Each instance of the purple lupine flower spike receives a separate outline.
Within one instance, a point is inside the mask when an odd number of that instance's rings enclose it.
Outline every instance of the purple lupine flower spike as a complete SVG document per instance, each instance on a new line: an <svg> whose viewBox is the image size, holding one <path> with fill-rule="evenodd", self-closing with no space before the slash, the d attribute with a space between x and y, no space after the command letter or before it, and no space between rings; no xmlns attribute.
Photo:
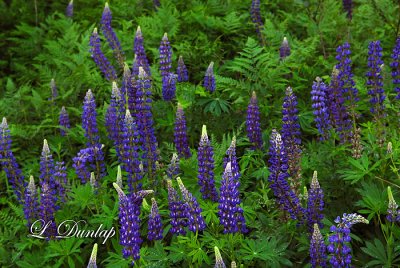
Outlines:
<svg viewBox="0 0 400 268"><path fill-rule="evenodd" d="M163 236L163 230L162 226L161 217L159 213L159 210L155 199L153 198L151 199L152 203L151 212L149 217L148 226L148 236L147 236L150 241L157 240L162 240Z"/></svg>
<svg viewBox="0 0 400 268"><path fill-rule="evenodd" d="M160 7L161 5L159 0L153 0L153 3L156 9Z"/></svg>
<svg viewBox="0 0 400 268"><path fill-rule="evenodd" d="M49 192L49 197L47 198L51 198L53 199L51 203L52 206L53 204L53 209L56 210L59 208L56 205L56 204L58 197L57 184L55 178L55 167L53 158L51 153L46 139L44 139L43 147L40 159L40 183L42 187L42 191L43 189L43 184L46 184Z"/></svg>
<svg viewBox="0 0 400 268"><path fill-rule="evenodd" d="M186 120L184 112L182 105L178 102L177 109L175 122L174 133L174 141L179 157L184 158L190 158L191 154L188 142L187 131Z"/></svg>
<svg viewBox="0 0 400 268"><path fill-rule="evenodd" d="M218 247L216 245L214 248L216 262L214 268L226 268L226 266L223 260L220 252Z"/></svg>
<svg viewBox="0 0 400 268"><path fill-rule="evenodd" d="M206 225L203 217L201 214L202 210L199 205L196 198L187 190L183 184L181 179L178 176L177 180L182 196L187 208L188 228L189 230L193 232L202 231L206 228Z"/></svg>
<svg viewBox="0 0 400 268"><path fill-rule="evenodd" d="M262 149L263 145L261 129L260 124L260 114L258 105L257 101L257 97L255 91L253 91L252 96L249 103L247 111L247 118L246 123L247 135L249 139L249 141L253 144L251 148L254 149Z"/></svg>
<svg viewBox="0 0 400 268"><path fill-rule="evenodd" d="M51 92L51 96L49 100L53 103L55 102L55 100L58 96L58 92L56 84L54 79L55 78L51 79L50 86Z"/></svg>
<svg viewBox="0 0 400 268"><path fill-rule="evenodd" d="M123 69L124 65L125 57L120 43L111 25L112 20L112 16L111 11L107 2L106 3L102 14L101 23L101 29L108 42L121 69Z"/></svg>
<svg viewBox="0 0 400 268"><path fill-rule="evenodd" d="M101 44L99 36L97 30L97 28L94 28L93 32L90 38L90 44L89 42L91 56L96 64L104 75L106 79L110 81L112 80L116 80L117 78L116 72L114 68L104 54L101 49Z"/></svg>
<svg viewBox="0 0 400 268"><path fill-rule="evenodd" d="M172 51L169 40L168 39L167 33L164 33L164 35L160 44L159 50L160 58L160 68L161 74L163 77L168 75L171 71L172 65L171 66L172 61L171 56L172 58Z"/></svg>
<svg viewBox="0 0 400 268"><path fill-rule="evenodd" d="M328 89L324 82L323 83L321 78L317 77L313 83L311 94L312 105L314 117L318 130L321 135L320 140L326 140L330 137L329 130L331 126L329 114L328 101L327 99Z"/></svg>
<svg viewBox="0 0 400 268"><path fill-rule="evenodd" d="M206 73L205 74L203 85L207 91L208 90L211 94L212 93L215 91L216 87L215 77L213 69L214 63L215 62L211 62L207 69Z"/></svg>
<svg viewBox="0 0 400 268"><path fill-rule="evenodd" d="M218 213L221 225L225 226L224 227L224 233L235 233L239 232L246 233L247 231L245 220L243 214L243 210L240 206L239 188L240 182L234 178L232 171L231 162L228 162L222 177L220 192L220 196L218 209L219 209Z"/></svg>
<svg viewBox="0 0 400 268"><path fill-rule="evenodd" d="M357 105L358 100L359 102L358 91L356 87L355 88L355 83L353 79L353 75L351 66L352 62L350 58L351 53L350 48L350 44L347 42L337 48L337 54L336 59L338 62L335 67L339 71L338 75L339 85L342 91L343 96L348 103L349 108L350 112L355 112L354 110ZM354 114L355 118L358 116Z"/></svg>
<svg viewBox="0 0 400 268"><path fill-rule="evenodd" d="M286 37L284 37L284 38L281 45L280 50L280 59L283 60L291 54L290 46L289 45L288 41Z"/></svg>
<svg viewBox="0 0 400 268"><path fill-rule="evenodd" d="M41 189L40 210L40 214L39 212L40 219L42 223L42 228L47 227L42 235L48 239L54 238L56 235L56 229L57 229L55 221L55 207L56 205L53 191L50 186L50 185L45 181L41 183ZM46 225L49 224L48 226Z"/></svg>
<svg viewBox="0 0 400 268"><path fill-rule="evenodd" d="M396 99L400 100L400 36L398 36L396 42L394 49L393 47L393 52L391 56L392 60L391 64L390 62L390 66L392 69L392 73L391 73L393 81L394 89L397 94Z"/></svg>
<svg viewBox="0 0 400 268"><path fill-rule="evenodd" d="M261 15L260 6L260 0L252 0L251 9L250 8L251 18L252 22L255 24L256 32L259 40L262 45L265 45L265 42L264 37L262 33L264 26Z"/></svg>
<svg viewBox="0 0 400 268"><path fill-rule="evenodd" d="M134 261L140 259L140 245L142 241L140 237L140 210L143 199L145 196L153 192L152 190L142 191L137 192L127 196L117 184L113 182L113 185L117 192L119 197L119 211L120 233L120 243L123 247L122 253L124 258L132 258L132 266L134 263Z"/></svg>
<svg viewBox="0 0 400 268"><path fill-rule="evenodd" d="M233 174L234 181L239 181L240 176L240 170L238 162L236 155L236 139L235 135L232 139L230 146L227 150L226 152L226 156L225 156L223 161L224 163L223 167L225 169L228 162L231 162L232 176Z"/></svg>
<svg viewBox="0 0 400 268"><path fill-rule="evenodd" d="M215 187L214 174L214 155L213 148L207 134L206 126L203 124L201 138L199 143L198 152L198 183L201 188L200 191L202 194L203 199L209 199L215 202L218 200L218 194Z"/></svg>
<svg viewBox="0 0 400 268"><path fill-rule="evenodd" d="M307 210L306 211L309 230L312 231L312 229L315 223L321 228L323 227L322 220L324 218L323 211L324 207L324 203L323 199L324 195L317 178L317 171L314 171L314 173L312 179L310 190L308 192Z"/></svg>
<svg viewBox="0 0 400 268"><path fill-rule="evenodd" d="M132 73L133 76L135 77L139 75L139 67L143 67L145 71L148 76L151 76L150 66L145 52L144 45L144 41L142 32L140 26L138 26L135 37L134 42L134 47L135 63L137 66L137 68L133 68Z"/></svg>
<svg viewBox="0 0 400 268"><path fill-rule="evenodd" d="M382 72L383 62L381 58L382 56L382 48L379 40L377 41L373 41L369 44L368 61L368 66L369 70L366 75L368 79L367 81L368 93L371 97L370 102L371 106L370 110L374 117L374 120L377 125L376 128L377 129L378 143L382 147L384 143L385 125L383 121L385 116L385 108L384 101L386 97L384 92L383 85L383 79Z"/></svg>
<svg viewBox="0 0 400 268"><path fill-rule="evenodd" d="M98 245L96 242L93 247L91 255L89 261L87 268L97 268L96 260L97 254Z"/></svg>
<svg viewBox="0 0 400 268"><path fill-rule="evenodd" d="M343 218L337 217L335 221L336 225L332 225L330 229L332 233L329 237L329 244L327 248L328 252L331 254L329 262L334 267L351 267L351 261L352 257L351 253L351 249L348 244L351 242L350 229L354 224L359 223L364 223L368 225L369 221L363 217L354 213L355 214L343 214Z"/></svg>
<svg viewBox="0 0 400 268"><path fill-rule="evenodd" d="M350 21L352 18L352 13L353 5L352 0L343 0L343 7L347 15L347 17Z"/></svg>
<svg viewBox="0 0 400 268"><path fill-rule="evenodd" d="M168 166L167 171L166 170L167 175L171 180L175 178L180 172L179 158L177 154L175 152L172 157L171 162Z"/></svg>
<svg viewBox="0 0 400 268"><path fill-rule="evenodd" d="M276 130L272 130L270 142L269 157L270 155L269 164L269 168L270 174L268 180L278 203L281 208L289 213L291 218L295 220L298 219L301 223L304 219L304 215L305 211L301 206L299 199L290 187L287 180L289 178L288 169L288 162L285 148L280 134Z"/></svg>
<svg viewBox="0 0 400 268"><path fill-rule="evenodd" d="M67 197L66 193L68 185L66 169L64 162L56 162L55 169L54 177L56 188L57 195L59 198L60 203L65 203L66 201L66 197Z"/></svg>
<svg viewBox="0 0 400 268"><path fill-rule="evenodd" d="M181 235L185 235L186 233L185 227L188 225L187 211L188 209L187 204L182 201L177 192L174 188L171 180L167 180L168 198L168 204L170 212L171 223L171 227L170 232L173 234Z"/></svg>
<svg viewBox="0 0 400 268"><path fill-rule="evenodd" d="M60 113L59 119L60 131L61 136L67 136L68 134L67 130L71 128L68 114L64 106L62 106Z"/></svg>
<svg viewBox="0 0 400 268"><path fill-rule="evenodd" d="M73 16L73 0L70 0L70 1L66 8L66 16L72 18Z"/></svg>
<svg viewBox="0 0 400 268"><path fill-rule="evenodd" d="M73 158L73 166L75 169L76 173L82 184L84 184L88 181L90 177L89 164L93 166L94 158L94 149L93 147L89 147L87 148L81 149L78 153L76 157Z"/></svg>
<svg viewBox="0 0 400 268"><path fill-rule="evenodd" d="M175 97L176 93L176 89L177 75L172 73L167 73L163 75L162 80L162 91L163 99L166 101L172 101Z"/></svg>
<svg viewBox="0 0 400 268"><path fill-rule="evenodd" d="M6 174L8 180L20 204L24 204L24 194L27 184L24 179L22 172L15 158L11 149L11 145L12 141L11 139L10 132L7 121L4 116L0 125L0 164Z"/></svg>
<svg viewBox="0 0 400 268"><path fill-rule="evenodd" d="M388 194L388 198L389 200L387 212L388 213L386 217L389 222L400 222L400 209L397 208L399 207L397 204L393 196L390 185L387 189Z"/></svg>
<svg viewBox="0 0 400 268"><path fill-rule="evenodd" d="M312 268L323 267L327 267L326 262L327 259L326 248L323 237L320 231L317 223L314 223L313 227L313 231L310 243L310 258L311 266Z"/></svg>
<svg viewBox="0 0 400 268"><path fill-rule="evenodd" d="M187 67L186 66L183 60L183 58L184 57L180 56L178 62L178 64L176 72L178 76L178 82L187 82L189 80Z"/></svg>
<svg viewBox="0 0 400 268"><path fill-rule="evenodd" d="M286 88L286 95L284 99L282 113L283 116L282 121L282 138L286 152L288 160L291 186L297 196L300 192L301 176L301 134L299 121L298 116L299 112L297 106L297 98L293 91L291 87Z"/></svg>
<svg viewBox="0 0 400 268"><path fill-rule="evenodd" d="M24 210L25 218L27 221L27 225L30 229L32 223L36 221L39 215L39 210L38 212L39 205L37 195L37 191L34 180L33 176L30 176L29 183L27 188L25 192L24 206Z"/></svg>
<svg viewBox="0 0 400 268"><path fill-rule="evenodd" d="M126 112L123 129L122 136L123 137L122 142L123 145L121 151L122 164L122 168L127 172L129 193L132 193L141 190L141 186L142 172L140 168L139 154L138 150L139 146L139 134L136 123L134 121L128 109Z"/></svg>

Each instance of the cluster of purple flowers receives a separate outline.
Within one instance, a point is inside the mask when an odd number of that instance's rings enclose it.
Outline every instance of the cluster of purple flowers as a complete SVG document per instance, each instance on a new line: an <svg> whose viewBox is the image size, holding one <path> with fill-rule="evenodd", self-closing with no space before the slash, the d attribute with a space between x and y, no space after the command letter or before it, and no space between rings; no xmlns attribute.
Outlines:
<svg viewBox="0 0 400 268"><path fill-rule="evenodd" d="M187 67L186 66L183 60L183 58L184 57L180 56L178 62L178 64L176 72L177 72L177 76L178 82L187 82L189 80Z"/></svg>
<svg viewBox="0 0 400 268"><path fill-rule="evenodd" d="M346 12L347 16L347 18L351 20L352 18L352 11L353 5L352 0L344 0L342 1L343 3L343 7Z"/></svg>
<svg viewBox="0 0 400 268"><path fill-rule="evenodd" d="M152 203L151 212L149 217L148 226L148 234L147 236L149 240L161 240L163 237L163 232L161 218L156 201L154 198L151 199Z"/></svg>
<svg viewBox="0 0 400 268"><path fill-rule="evenodd" d="M172 101L175 97L176 93L176 89L177 75L173 73L166 73L162 78L162 91L163 99L166 101Z"/></svg>
<svg viewBox="0 0 400 268"><path fill-rule="evenodd" d="M58 92L56 84L54 79L55 78L51 79L50 85L51 93L51 97L49 99L54 105L55 100L58 96Z"/></svg>
<svg viewBox="0 0 400 268"><path fill-rule="evenodd" d="M33 176L30 176L28 187L26 188L24 202L24 210L25 218L27 221L27 225L29 229L34 220L38 218L39 210L39 205L37 197L37 191L34 180Z"/></svg>
<svg viewBox="0 0 400 268"><path fill-rule="evenodd" d="M315 223L314 222L312 235L310 243L310 261L312 268L321 267L327 267L326 262L327 257L326 248L326 244L325 246L324 240L320 231L317 223Z"/></svg>
<svg viewBox="0 0 400 268"><path fill-rule="evenodd" d="M209 199L215 202L218 200L218 194L215 187L214 174L214 154L212 146L207 134L206 126L203 125L201 138L199 143L198 152L198 183L201 188L200 191L202 194L203 199Z"/></svg>
<svg viewBox="0 0 400 268"><path fill-rule="evenodd" d="M57 195L59 198L60 203L64 203L65 202L67 197L66 194L67 189L68 185L67 175L66 171L66 167L63 162L56 162L55 168L54 177L56 188Z"/></svg>
<svg viewBox="0 0 400 268"><path fill-rule="evenodd" d="M314 81L312 87L311 96L313 112L315 119L316 125L321 136L321 140L327 140L329 137L329 129L331 128L330 119L327 100L328 89L324 82L323 83L321 78L317 77L315 83Z"/></svg>
<svg viewBox="0 0 400 268"><path fill-rule="evenodd" d="M91 255L89 261L87 268L97 268L96 260L97 256L97 252L98 246L96 242L93 247Z"/></svg>
<svg viewBox="0 0 400 268"><path fill-rule="evenodd" d="M208 92L212 93L214 92L216 88L216 84L215 77L213 69L214 64L215 63L211 62L207 69L206 73L205 74L203 85Z"/></svg>
<svg viewBox="0 0 400 268"><path fill-rule="evenodd" d="M387 189L388 193L389 204L388 202L387 216L386 217L389 222L400 222L400 210L393 196L390 185Z"/></svg>
<svg viewBox="0 0 400 268"><path fill-rule="evenodd" d="M393 81L393 83L395 87L395 91L397 94L396 99L400 100L400 38L399 36L396 40L396 43L393 49L393 52L391 56L392 58L392 63L391 61L390 66L392 69L392 73L391 73Z"/></svg>
<svg viewBox="0 0 400 268"><path fill-rule="evenodd" d="M42 187L42 191L45 183L46 185L46 190L48 190L48 194L51 195L47 198L51 199L51 203L46 204L53 207L53 211L56 207L57 197L58 190L57 192L57 183L55 177L55 164L46 139L44 141L43 148L40 159L40 183Z"/></svg>
<svg viewBox="0 0 400 268"><path fill-rule="evenodd" d="M290 46L289 45L288 41L286 37L284 37L284 38L281 45L280 50L280 59L283 60L291 54Z"/></svg>
<svg viewBox="0 0 400 268"><path fill-rule="evenodd" d="M175 178L180 172L179 158L177 154L175 152L172 157L171 161L166 171L167 175L171 180Z"/></svg>
<svg viewBox="0 0 400 268"><path fill-rule="evenodd" d="M314 171L310 189L308 193L308 197L306 213L308 225L308 226L311 231L315 223L316 224L320 227L322 228L323 226L322 222L321 222L324 216L322 213L324 208L324 203L323 198L324 196L323 191L320 186L317 176L317 171Z"/></svg>
<svg viewBox="0 0 400 268"><path fill-rule="evenodd" d="M144 45L144 41L142 32L140 26L138 26L135 37L134 42L134 52L135 58L134 65L136 66L132 71L132 75L135 77L139 75L139 67L143 67L145 72L149 76L151 76L150 66L145 52Z"/></svg>
<svg viewBox="0 0 400 268"><path fill-rule="evenodd" d="M67 6L66 9L66 16L72 18L73 16L73 0L71 0Z"/></svg>
<svg viewBox="0 0 400 268"><path fill-rule="evenodd" d="M181 235L185 235L186 233L185 227L188 225L187 216L187 207L185 203L181 199L178 193L173 186L171 180L167 180L168 196L168 204L170 212L171 223L171 227L170 232L173 234Z"/></svg>
<svg viewBox="0 0 400 268"><path fill-rule="evenodd" d="M64 106L62 106L60 113L59 119L60 131L61 136L66 136L67 134L67 129L70 129L70 123L68 114Z"/></svg>
<svg viewBox="0 0 400 268"><path fill-rule="evenodd" d="M179 102L177 106L174 133L174 141L179 157L190 158L191 156L190 147L189 149L187 133L186 120L184 112L182 105Z"/></svg>
<svg viewBox="0 0 400 268"><path fill-rule="evenodd" d="M261 149L263 145L261 129L260 124L260 114L258 105L257 101L257 97L255 91L253 91L247 110L246 126L247 130L247 135L249 139L249 141L253 144L252 147L254 149Z"/></svg>
<svg viewBox="0 0 400 268"><path fill-rule="evenodd" d="M172 60L172 51L169 40L168 39L167 33L164 33L164 35L160 44L159 50L160 58L160 66L161 76L165 76L171 72L172 64L171 66Z"/></svg>
<svg viewBox="0 0 400 268"><path fill-rule="evenodd" d="M260 6L260 0L252 0L252 2L250 10L251 19L254 24L255 24L256 32L260 42L264 45L265 42L264 39L262 32L264 26L263 23L261 15Z"/></svg>
<svg viewBox="0 0 400 268"><path fill-rule="evenodd" d="M347 41L344 44L338 47L336 51L337 53L336 59L338 62L335 67L338 71L339 86L342 92L343 96L348 103L350 110L354 110L359 100L358 95L358 91L356 87L355 88L355 83L353 79L353 75L351 66L352 62L350 58L351 53L350 49L350 45Z"/></svg>

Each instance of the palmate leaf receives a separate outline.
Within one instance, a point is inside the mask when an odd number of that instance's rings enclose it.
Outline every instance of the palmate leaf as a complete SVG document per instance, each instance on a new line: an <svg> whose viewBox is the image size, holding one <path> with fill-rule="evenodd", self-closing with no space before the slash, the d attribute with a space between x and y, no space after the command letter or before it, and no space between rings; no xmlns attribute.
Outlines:
<svg viewBox="0 0 400 268"><path fill-rule="evenodd" d="M338 173L341 174L343 179L349 181L353 184L366 177L371 177L372 175L371 173L380 165L381 161L382 160L379 160L371 166L367 155L362 155L361 159L348 158L348 162L351 166L350 168L342 170L339 170Z"/></svg>
<svg viewBox="0 0 400 268"><path fill-rule="evenodd" d="M368 241L366 243L366 247L362 247L361 250L373 258L373 260L367 263L365 267L378 267L376 266L388 268L393 267L395 259L397 259L400 255L400 249L399 247L395 248L391 255L388 254L388 250L379 239L374 239L373 243L372 243Z"/></svg>
<svg viewBox="0 0 400 268"><path fill-rule="evenodd" d="M387 208L387 191L384 190L376 184L372 182L363 182L362 187L357 189L360 194L362 198L355 204L363 208L358 211L363 214L368 214L368 220L370 220L376 215L385 213Z"/></svg>

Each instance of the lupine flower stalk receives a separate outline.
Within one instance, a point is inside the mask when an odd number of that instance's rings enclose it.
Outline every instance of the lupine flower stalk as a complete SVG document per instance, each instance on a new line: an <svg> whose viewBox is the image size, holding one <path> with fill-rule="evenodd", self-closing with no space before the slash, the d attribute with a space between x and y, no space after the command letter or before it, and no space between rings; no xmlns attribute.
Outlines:
<svg viewBox="0 0 400 268"><path fill-rule="evenodd" d="M321 78L317 77L313 83L311 94L312 105L314 117L314 121L316 122L316 125L321 136L320 139L322 140L326 140L330 137L329 130L331 127L329 112L328 103L328 89L324 82L323 83Z"/></svg>
<svg viewBox="0 0 400 268"><path fill-rule="evenodd" d="M286 88L286 95L284 99L282 113L283 116L282 121L282 138L288 161L291 186L295 193L298 195L300 191L301 167L301 134L299 121L298 116L299 112L297 106L297 97L293 92L291 87Z"/></svg>
<svg viewBox="0 0 400 268"><path fill-rule="evenodd" d="M161 5L159 0L153 0L153 3L156 9L160 7Z"/></svg>
<svg viewBox="0 0 400 268"><path fill-rule="evenodd" d="M397 38L395 46L394 45L392 56L391 54L392 61L390 64L391 69L392 67L392 71L391 73L393 81L394 89L397 95L395 99L400 100L400 36Z"/></svg>
<svg viewBox="0 0 400 268"><path fill-rule="evenodd" d="M163 99L166 101L171 101L175 98L176 94L176 89L177 75L172 73L167 73L163 75L162 80L162 91Z"/></svg>
<svg viewBox="0 0 400 268"><path fill-rule="evenodd" d="M151 212L149 216L148 227L148 234L147 236L150 241L157 240L162 240L163 236L163 232L161 218L157 204L155 199L153 198L151 199L152 203Z"/></svg>
<svg viewBox="0 0 400 268"><path fill-rule="evenodd" d="M97 257L97 253L98 245L96 242L93 247L91 255L89 261L87 268L97 268L96 259Z"/></svg>
<svg viewBox="0 0 400 268"><path fill-rule="evenodd" d="M126 111L123 130L122 135L122 147L121 152L122 168L127 172L129 193L132 193L141 190L141 186L142 172L140 169L139 150L139 133L136 125L128 109Z"/></svg>
<svg viewBox="0 0 400 268"><path fill-rule="evenodd" d="M112 80L116 80L117 78L116 72L114 68L102 51L100 39L97 30L97 28L94 28L93 32L90 38L90 42L89 43L91 56L96 64L100 69L103 74L107 80L111 81Z"/></svg>
<svg viewBox="0 0 400 268"><path fill-rule="evenodd" d="M280 59L283 60L291 54L290 46L289 45L288 41L286 37L284 37L284 38L281 45L280 50Z"/></svg>
<svg viewBox="0 0 400 268"><path fill-rule="evenodd" d="M203 85L205 88L205 89L211 93L212 93L215 91L216 87L215 77L213 68L214 64L214 62L211 62L207 69L206 73L205 74Z"/></svg>
<svg viewBox="0 0 400 268"><path fill-rule="evenodd" d="M324 217L323 213L324 205L323 197L324 197L323 191L320 186L317 176L317 171L314 171L309 192L308 193L308 198L306 214L307 212L307 220L309 229L311 232L314 225L315 224L319 224L317 225L321 228L323 227L322 220Z"/></svg>
<svg viewBox="0 0 400 268"><path fill-rule="evenodd" d="M153 192L152 190L140 191L127 196L117 184L113 182L113 185L117 192L119 197L119 211L120 233L120 244L124 247L122 252L124 258L132 258L132 266L134 263L134 261L140 259L140 245L142 241L140 237L140 217L139 219L140 212L140 208L144 197Z"/></svg>
<svg viewBox="0 0 400 268"><path fill-rule="evenodd" d="M61 136L65 136L68 134L66 130L71 128L70 123L70 122L68 114L64 106L62 106L60 113L59 119L60 131Z"/></svg>
<svg viewBox="0 0 400 268"><path fill-rule="evenodd" d="M224 163L223 167L225 171L225 169L229 161L231 164L232 175L234 180L235 181L239 181L240 176L240 170L236 155L236 139L235 135L232 139L230 146L227 150L226 152L226 156L225 156L223 161Z"/></svg>
<svg viewBox="0 0 400 268"><path fill-rule="evenodd" d="M55 221L55 206L56 208L55 200L56 200L54 192L46 180L41 183L41 189L40 210L39 215L41 220L42 220L43 225L41 227L43 228L49 224L47 228L45 228L45 230L43 234L43 236L48 238L49 239L54 238L56 235L56 229L57 229Z"/></svg>
<svg viewBox="0 0 400 268"><path fill-rule="evenodd" d="M171 160L170 164L169 164L166 173L167 171L167 175L171 180L175 178L180 172L179 158L177 154L175 153L174 153Z"/></svg>
<svg viewBox="0 0 400 268"><path fill-rule="evenodd" d="M55 167L53 158L51 153L46 139L44 139L43 147L40 159L40 183L42 187L42 192L45 183L46 185L46 189L48 192L46 198L51 199L53 200L46 205L52 205L54 210L59 209L56 205L57 199L58 199L57 194L58 193L57 188L57 184L55 178Z"/></svg>
<svg viewBox="0 0 400 268"><path fill-rule="evenodd" d="M388 213L386 217L389 222L400 222L400 209L398 209L398 206L393 196L390 185L387 189L388 194L388 198L389 200L387 212Z"/></svg>
<svg viewBox="0 0 400 268"><path fill-rule="evenodd" d="M137 68L133 68L132 73L132 75L136 77L137 76L139 75L139 67L143 67L145 72L149 76L151 76L150 66L145 52L144 45L144 41L142 32L140 26L138 26L135 37L134 42L134 47L135 63L137 66Z"/></svg>
<svg viewBox="0 0 400 268"><path fill-rule="evenodd" d="M312 268L323 267L327 267L326 263L327 259L326 246L322 235L319 229L318 223L314 223L313 227L313 231L310 244L310 258L311 266Z"/></svg>
<svg viewBox="0 0 400 268"><path fill-rule="evenodd" d="M190 158L191 154L188 142L187 131L186 120L184 112L182 105L178 103L177 107L175 123L174 132L174 141L176 149L177 149L178 155L181 158Z"/></svg>
<svg viewBox="0 0 400 268"><path fill-rule="evenodd" d="M352 0L343 0L343 7L347 15L347 17L350 21L352 18L352 11L353 5Z"/></svg>
<svg viewBox="0 0 400 268"><path fill-rule="evenodd" d="M377 125L376 127L378 136L378 143L381 147L384 143L384 141L385 129L384 131L385 123L383 122L385 115L385 104L384 106L385 95L383 87L383 78L381 72L382 72L383 62L381 58L382 56L382 48L379 40L377 41L373 41L369 44L368 61L368 66L369 70L366 75L368 79L367 81L368 93L371 96L370 103L372 106L370 110L374 117L374 120Z"/></svg>
<svg viewBox="0 0 400 268"><path fill-rule="evenodd" d="M127 63L125 61L124 65L122 82L120 90L120 97L123 110L129 109L133 111L134 99L134 88L132 82L132 73Z"/></svg>
<svg viewBox="0 0 400 268"><path fill-rule="evenodd" d="M216 262L214 268L226 268L226 266L223 260L220 252L218 247L216 245L214 248Z"/></svg>
<svg viewBox="0 0 400 268"><path fill-rule="evenodd" d="M50 83L51 95L50 99L49 99L54 105L55 100L58 96L58 92L56 84L54 78L52 78Z"/></svg>
<svg viewBox="0 0 400 268"><path fill-rule="evenodd" d="M263 144L260 123L260 114L258 105L257 98L255 91L253 91L247 110L246 126L248 139L253 145L252 144L252 149L262 149Z"/></svg>
<svg viewBox="0 0 400 268"><path fill-rule="evenodd" d="M178 176L177 180L180 190L182 194L183 200L186 203L187 211L188 229L193 232L202 231L206 228L206 225L203 217L201 214L202 210L199 205L196 198L187 190L182 182L182 181Z"/></svg>
<svg viewBox="0 0 400 268"><path fill-rule="evenodd" d="M261 15L260 6L260 0L252 0L251 9L250 8L251 19L252 21L255 25L257 35L260 42L263 46L265 45L265 41L264 37L262 33L264 26Z"/></svg>
<svg viewBox="0 0 400 268"><path fill-rule="evenodd" d="M289 177L288 168L288 162L285 148L280 135L276 130L273 130L271 136L270 141L270 145L269 154L270 158L268 162L270 174L268 180L275 196L279 205L283 210L288 212L291 218L303 222L305 210L301 206L299 199L290 187L287 181Z"/></svg>
<svg viewBox="0 0 400 268"><path fill-rule="evenodd" d="M172 180L167 180L168 198L168 204L170 212L171 223L171 227L170 232L173 234L181 235L185 235L186 233L185 227L188 225L188 219L187 215L188 211L188 207L186 203L182 201L180 197L175 189L172 184Z"/></svg>
<svg viewBox="0 0 400 268"><path fill-rule="evenodd" d="M183 58L184 57L180 56L178 62L178 64L176 72L178 77L177 78L178 82L187 82L189 80L187 67L186 66L183 60Z"/></svg>
<svg viewBox="0 0 400 268"><path fill-rule="evenodd" d="M55 169L54 177L56 188L57 195L59 198L60 203L65 203L66 201L66 197L67 197L66 193L68 185L66 169L64 162L56 162Z"/></svg>
<svg viewBox="0 0 400 268"><path fill-rule="evenodd" d="M89 147L87 148L82 149L78 152L77 156L73 158L73 167L75 170L78 177L81 181L82 184L84 184L89 180L90 176L90 168L94 170L94 149L93 147Z"/></svg>
<svg viewBox="0 0 400 268"><path fill-rule="evenodd" d="M235 233L239 232L246 233L247 231L245 220L243 214L243 210L240 206L239 188L240 182L233 176L231 162L228 162L222 177L220 192L220 196L218 209L219 209L218 213L221 225L225 226L224 227L224 233Z"/></svg>
<svg viewBox="0 0 400 268"><path fill-rule="evenodd" d="M342 218L338 217L335 220L336 226L334 225L331 226L330 230L333 234L329 235L329 244L327 248L330 255L330 259L329 261L332 267L351 267L351 258L352 260L351 249L349 243L351 242L350 229L354 224L359 223L363 223L367 224L370 222L363 217L354 213L355 214L348 214L344 213Z"/></svg>
<svg viewBox="0 0 400 268"><path fill-rule="evenodd" d="M202 194L203 199L209 199L215 202L218 200L218 194L215 187L214 174L214 154L212 146L207 134L206 126L203 124L201 138L199 143L198 152L198 183L201 188L200 191Z"/></svg>
<svg viewBox="0 0 400 268"><path fill-rule="evenodd" d="M27 184L24 179L22 172L15 158L11 149L11 145L12 141L11 139L10 132L7 121L4 116L0 125L0 164L6 174L8 180L20 204L23 204L24 194Z"/></svg>
<svg viewBox="0 0 400 268"><path fill-rule="evenodd" d="M111 25L112 20L112 16L111 11L107 2L106 3L102 14L101 23L101 29L103 33L103 34L106 38L108 43L113 51L115 57L122 70L124 66L125 57L120 43Z"/></svg>
<svg viewBox="0 0 400 268"><path fill-rule="evenodd" d="M172 65L171 66L172 60L172 51L169 40L168 39L167 33L164 33L164 35L160 44L159 50L160 60L160 68L161 74L163 77L168 75L171 71Z"/></svg>
<svg viewBox="0 0 400 268"><path fill-rule="evenodd" d="M72 18L73 16L73 0L70 0L70 1L66 8L66 16Z"/></svg>
<svg viewBox="0 0 400 268"><path fill-rule="evenodd" d="M37 195L37 191L34 180L33 176L30 176L29 183L27 188L25 192L24 205L24 212L25 218L27 221L27 225L30 229L31 224L36 221L39 215L39 205Z"/></svg>

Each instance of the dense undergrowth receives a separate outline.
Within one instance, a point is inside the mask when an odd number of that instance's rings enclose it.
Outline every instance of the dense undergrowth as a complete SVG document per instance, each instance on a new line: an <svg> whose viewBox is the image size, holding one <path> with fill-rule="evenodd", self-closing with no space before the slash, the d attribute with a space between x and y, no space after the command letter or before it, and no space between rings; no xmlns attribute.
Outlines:
<svg viewBox="0 0 400 268"><path fill-rule="evenodd" d="M351 264L356 267L400 267L400 215L395 200L400 201L400 159L399 114L400 40L400 2L393 0L353 0L351 12L336 0L288 1L261 1L259 14L256 1L159 1L111 1L112 28L119 40L130 76L124 80L124 64L116 58L105 37L101 22L104 4L97 1L75 1L72 16L65 16L67 3L56 1L28 1L11 0L1 2L0 65L0 116L6 118L1 125L0 222L0 263L2 267L86 267L96 242L98 267L127 267L134 261L136 267L209 267L236 262L237 267L310 267L325 261L328 267L351 267L334 261L351 254ZM36 219L50 216L52 195L56 196L55 222L86 220L88 229L115 227L117 234L104 243L102 238L64 238L46 240L29 237L32 219L25 212L35 207ZM95 62L97 57L93 47L93 29L98 28L102 51L115 69L115 79L107 79ZM187 124L179 130L186 134L190 152L179 155L177 172L171 171L173 154L179 152L176 126L177 110L184 114ZM124 223L141 233L140 259L125 250L140 245L127 242L121 227ZM160 69L160 44L165 32L172 48L172 69ZM138 25L141 30L150 71L145 74L146 64L134 64ZM176 190L178 208L184 211L182 231L172 226L171 186ZM148 225L159 227L155 202L157 202L163 230L161 240L148 239ZM187 68L189 79L183 82L173 75L181 55ZM21 204L12 186L10 162L19 163L11 169L21 169L16 185L21 188ZM33 188L27 185L32 174L38 192L35 206L28 206L26 196ZM63 106L69 117L69 127L61 127L58 119ZM84 149L95 159L84 159L93 164L80 169ZM66 167L65 173L61 168L43 168L44 163L51 165L50 158ZM237 166L230 152L232 140L236 141ZM166 101L166 88L174 88L172 100ZM291 51L282 56L284 37ZM151 102L142 101L139 91L150 95ZM122 167L122 180L113 186L117 179L118 166ZM12 140L12 153L7 149L8 129ZM339 64L344 58L352 59L346 69ZM347 42L352 53L339 54ZM152 127L157 141L144 145L152 134ZM215 90L203 81L215 78ZM110 119L110 109L116 105L116 119ZM249 124L256 133L259 126L262 134L249 134ZM205 74L212 61L214 69ZM233 223L228 220L232 212ZM125 113L127 107L132 116Z"/></svg>

